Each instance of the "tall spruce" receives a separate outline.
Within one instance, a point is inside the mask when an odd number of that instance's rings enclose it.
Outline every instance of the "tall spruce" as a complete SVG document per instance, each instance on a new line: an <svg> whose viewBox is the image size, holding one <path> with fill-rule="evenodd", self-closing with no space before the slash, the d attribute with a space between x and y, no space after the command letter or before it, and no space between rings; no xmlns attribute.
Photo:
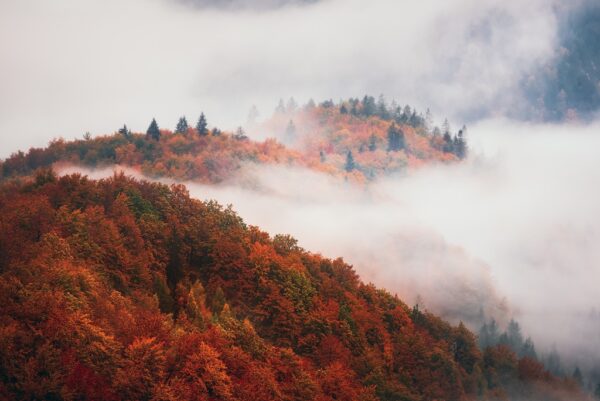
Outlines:
<svg viewBox="0 0 600 401"><path fill-rule="evenodd" d="M353 156L352 151L348 151L346 158L345 169L348 173L349 172L353 171L356 167L356 165Z"/></svg>
<svg viewBox="0 0 600 401"><path fill-rule="evenodd" d="M404 134L401 129L397 127L395 123L392 123L388 129L387 135L388 137L388 151L394 151L392 152L398 151L405 148L405 141Z"/></svg>
<svg viewBox="0 0 600 401"><path fill-rule="evenodd" d="M146 134L147 138L155 140L159 141L160 137L160 131L157 123L155 119L153 118L151 123L147 130Z"/></svg>
<svg viewBox="0 0 600 401"><path fill-rule="evenodd" d="M200 116L196 125L196 129L199 135L204 136L208 135L207 122L206 118L203 112L202 112Z"/></svg>
<svg viewBox="0 0 600 401"><path fill-rule="evenodd" d="M188 124L187 120L185 116L183 116L179 118L175 131L175 132L179 134L183 134L187 133L189 127Z"/></svg>

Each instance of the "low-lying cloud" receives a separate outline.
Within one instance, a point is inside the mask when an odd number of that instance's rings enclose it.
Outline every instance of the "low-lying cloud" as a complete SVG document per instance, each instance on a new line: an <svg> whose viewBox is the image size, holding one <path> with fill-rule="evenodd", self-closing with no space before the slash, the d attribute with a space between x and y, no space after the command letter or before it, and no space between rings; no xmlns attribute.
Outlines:
<svg viewBox="0 0 600 401"><path fill-rule="evenodd" d="M553 5L562 1L533 0L526 2L518 0L423 0L419 2L391 0L324 0L303 6L297 1L266 0L259 3L239 0L224 3L240 7L206 7L216 2L197 0L201 6L190 7L178 0L52 0L5 0L0 3L0 133L0 158L22 148L45 145L51 137L81 137L87 130L96 135L113 132L125 123L134 130L144 131L154 116L162 127L173 128L179 117L185 114L191 122L204 110L211 124L230 129L244 122L251 105L256 104L263 117L270 115L278 98L293 96L299 101L381 94L424 110L429 106L440 121L446 115L460 119L498 113L519 101L516 88L524 73L553 54L557 26ZM286 5L258 12L268 3Z"/></svg>
<svg viewBox="0 0 600 401"><path fill-rule="evenodd" d="M480 323L481 313L505 321L512 316L521 322L525 332L533 337L540 350L548 350L555 346L572 361L586 367L600 358L600 291L600 247L600 167L596 150L600 148L599 125L536 125L491 119L471 127L469 141L472 148L470 158L462 164L430 166L402 175L383 178L362 187L313 171L281 167L248 165L242 177L219 186L186 183L192 195L201 199L215 199L224 204L231 204L247 222L273 233L290 233L307 249L331 257L343 256L363 278L398 294L409 304L419 302L425 307L454 321L463 320L473 325Z"/></svg>

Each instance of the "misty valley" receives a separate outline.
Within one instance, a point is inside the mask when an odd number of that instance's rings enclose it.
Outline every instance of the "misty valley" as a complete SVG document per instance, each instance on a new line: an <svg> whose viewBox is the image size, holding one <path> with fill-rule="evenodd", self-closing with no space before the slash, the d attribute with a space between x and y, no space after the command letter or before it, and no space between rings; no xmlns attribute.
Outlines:
<svg viewBox="0 0 600 401"><path fill-rule="evenodd" d="M337 0L91 0L87 2L0 1L0 269L0 400L297 401L600 401L600 173L600 5L594 0L471 1Z"/></svg>

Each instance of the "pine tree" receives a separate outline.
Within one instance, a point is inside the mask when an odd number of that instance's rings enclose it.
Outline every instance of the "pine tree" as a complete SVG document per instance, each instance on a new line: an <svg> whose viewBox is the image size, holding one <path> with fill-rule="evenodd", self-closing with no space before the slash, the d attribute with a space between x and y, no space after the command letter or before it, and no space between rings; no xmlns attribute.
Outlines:
<svg viewBox="0 0 600 401"><path fill-rule="evenodd" d="M278 114L285 114L285 110L286 111L283 99L280 99L278 104L275 110L275 113Z"/></svg>
<svg viewBox="0 0 600 401"><path fill-rule="evenodd" d="M178 121L175 131L175 132L179 134L183 134L187 133L189 126L188 128L188 123L185 116L182 116Z"/></svg>
<svg viewBox="0 0 600 401"><path fill-rule="evenodd" d="M356 165L351 151L348 151L346 158L345 169L348 173L349 172L353 171L356 167Z"/></svg>
<svg viewBox="0 0 600 401"><path fill-rule="evenodd" d="M429 132L431 132L433 128L433 116L429 108L427 108L424 121L426 131Z"/></svg>
<svg viewBox="0 0 600 401"><path fill-rule="evenodd" d="M131 131L128 129L126 125L123 126L123 127L118 130L118 132L122 135L127 138L128 137L131 135Z"/></svg>
<svg viewBox="0 0 600 401"><path fill-rule="evenodd" d="M467 146L466 141L464 135L465 130L460 130L454 142L454 152L459 159L464 159L467 155Z"/></svg>
<svg viewBox="0 0 600 401"><path fill-rule="evenodd" d="M343 114L348 114L348 110L346 106L344 105L346 104L342 104L340 108L340 113Z"/></svg>
<svg viewBox="0 0 600 401"><path fill-rule="evenodd" d="M443 147L443 151L447 153L453 153L454 151L454 143L452 138L449 132L445 132L443 135L444 144Z"/></svg>
<svg viewBox="0 0 600 401"><path fill-rule="evenodd" d="M371 96L369 96L365 95L362 101L362 114L365 116L371 116L375 114L376 112L376 106L375 99Z"/></svg>
<svg viewBox="0 0 600 401"><path fill-rule="evenodd" d="M203 112L202 112L200 116L196 125L196 129L199 135L204 136L208 135L207 122L206 118Z"/></svg>
<svg viewBox="0 0 600 401"><path fill-rule="evenodd" d="M537 355L534 344L531 338L529 337L528 337L523 344L523 345L519 354L519 356L524 357L528 357L532 359L537 360Z"/></svg>
<svg viewBox="0 0 600 401"><path fill-rule="evenodd" d="M149 139L157 140L157 142L160 138L160 131L157 123L155 119L153 118L151 123L147 130L146 134Z"/></svg>
<svg viewBox="0 0 600 401"><path fill-rule="evenodd" d="M290 97L288 101L285 109L287 113L292 113L296 111L298 106L298 105L294 97Z"/></svg>
<svg viewBox="0 0 600 401"><path fill-rule="evenodd" d="M290 120L286 128L284 141L285 140L288 144L294 141L296 136L296 128L293 122L293 120Z"/></svg>
<svg viewBox="0 0 600 401"><path fill-rule="evenodd" d="M244 127L239 126L236 130L235 134L234 135L234 139L239 140L244 140L248 139L243 128Z"/></svg>
<svg viewBox="0 0 600 401"><path fill-rule="evenodd" d="M508 344L513 350L518 353L522 349L523 345L523 338L521 332L520 325L515 320L511 319L508 326L507 330Z"/></svg>
<svg viewBox="0 0 600 401"><path fill-rule="evenodd" d="M388 129L388 151L398 151L405 148L405 142L404 133L397 127L395 123L392 123Z"/></svg>
<svg viewBox="0 0 600 401"><path fill-rule="evenodd" d="M383 94L379 96L377 104L377 113L382 119L387 120L390 118L390 114L384 97Z"/></svg>
<svg viewBox="0 0 600 401"><path fill-rule="evenodd" d="M247 121L249 125L257 124L256 123L256 122L259 116L259 113L257 108L256 105L252 105L248 114Z"/></svg>
<svg viewBox="0 0 600 401"><path fill-rule="evenodd" d="M442 126L442 131L444 135L447 134L449 135L450 133L450 125L447 118L446 118L443 123Z"/></svg>

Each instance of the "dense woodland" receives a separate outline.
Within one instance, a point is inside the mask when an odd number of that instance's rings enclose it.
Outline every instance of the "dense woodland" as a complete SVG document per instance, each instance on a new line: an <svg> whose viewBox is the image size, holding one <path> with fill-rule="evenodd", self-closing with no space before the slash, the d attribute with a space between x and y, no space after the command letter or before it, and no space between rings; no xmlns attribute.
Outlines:
<svg viewBox="0 0 600 401"><path fill-rule="evenodd" d="M66 141L61 139L55 140L45 148L32 148L27 153L17 152L0 164L0 176L4 178L29 174L38 168L63 163L98 167L117 164L132 167L151 177L169 177L181 180L193 180L208 183L218 183L242 173L248 163L300 166L361 182L386 174L396 173L428 163L447 163L456 161L467 156L466 127L453 134L447 121L439 128L432 126L430 112L424 116L407 106L401 108L393 104L388 106L382 96L378 101L366 95L362 100L354 99L338 102L326 101L317 106L312 101L300 108L292 98L285 105L281 102L272 118L261 124L249 123L249 130L268 133L272 138L260 142L250 140L241 126L234 132L223 132L216 128L209 129L206 117L202 113L193 127L184 116L174 125L174 130L162 129L154 119L145 133L133 133L125 125L112 135L93 137L87 133L82 140Z"/></svg>
<svg viewBox="0 0 600 401"><path fill-rule="evenodd" d="M98 182L79 175L57 176L50 170L40 170L33 177L8 180L0 185L0 399L41 400L464 400L487 399L568 400L585 399L575 378L556 378L531 356L515 354L506 344L493 344L480 351L477 337L461 324L454 327L428 312L405 304L398 297L361 281L350 266L341 259L330 260L302 249L288 235L271 236L258 228L246 225L234 212L215 203L191 199L184 187L136 181L121 174Z"/></svg>

